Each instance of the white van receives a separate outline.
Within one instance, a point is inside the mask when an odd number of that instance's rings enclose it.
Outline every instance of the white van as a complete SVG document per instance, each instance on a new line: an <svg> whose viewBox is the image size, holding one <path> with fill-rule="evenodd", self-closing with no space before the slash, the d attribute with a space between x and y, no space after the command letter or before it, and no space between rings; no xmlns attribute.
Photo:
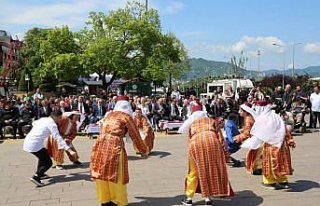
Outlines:
<svg viewBox="0 0 320 206"><path fill-rule="evenodd" d="M239 96L238 91L239 93L238 88L241 88L242 90L246 90L250 91L253 87L253 84L251 80L249 79L224 79L220 80L215 80L210 83L207 84L207 91L206 96L212 98L217 90L219 86L222 91L222 92L226 91L229 86L231 86L234 92L236 97L238 97ZM202 95L204 95L203 93Z"/></svg>

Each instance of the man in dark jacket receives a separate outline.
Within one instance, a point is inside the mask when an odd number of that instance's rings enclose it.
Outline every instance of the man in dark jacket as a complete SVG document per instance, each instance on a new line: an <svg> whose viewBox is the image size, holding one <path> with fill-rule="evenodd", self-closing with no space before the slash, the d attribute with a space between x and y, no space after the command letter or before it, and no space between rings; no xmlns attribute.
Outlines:
<svg viewBox="0 0 320 206"><path fill-rule="evenodd" d="M24 104L24 106L21 111L19 123L18 121L18 131L20 138L24 138L23 126L28 125L32 125L32 121L35 116L33 112L32 106L31 106L30 102L26 101Z"/></svg>
<svg viewBox="0 0 320 206"><path fill-rule="evenodd" d="M13 130L13 137L15 140L16 136L17 128L17 124L19 116L19 112L18 108L14 107L11 102L7 102L7 104L5 104L5 106L0 115L0 138L3 139L4 137L2 131L3 127L8 126L12 126Z"/></svg>

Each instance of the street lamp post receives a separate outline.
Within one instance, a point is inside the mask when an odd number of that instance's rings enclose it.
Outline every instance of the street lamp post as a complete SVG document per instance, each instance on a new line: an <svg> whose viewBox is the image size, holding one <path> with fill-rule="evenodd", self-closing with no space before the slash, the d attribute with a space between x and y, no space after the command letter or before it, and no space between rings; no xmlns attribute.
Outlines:
<svg viewBox="0 0 320 206"><path fill-rule="evenodd" d="M258 76L257 74L258 78L257 77L258 81L262 80L260 79L261 75L260 70L260 58L261 54L260 50L257 51L258 61L258 69L257 67L258 71Z"/></svg>
<svg viewBox="0 0 320 206"><path fill-rule="evenodd" d="M282 48L283 58L283 67L282 82L282 88L284 88L284 84L285 70L285 49L286 47L285 46L274 43L273 44L273 45L278 47Z"/></svg>
<svg viewBox="0 0 320 206"><path fill-rule="evenodd" d="M223 56L225 57L223 58L230 60L228 61L229 65L229 76L232 77L232 70L231 72L232 68L232 64L231 59L232 57Z"/></svg>
<svg viewBox="0 0 320 206"><path fill-rule="evenodd" d="M293 45L293 55L292 70L292 77L295 77L295 46L298 45L303 44L301 43L293 43L292 47Z"/></svg>
<svg viewBox="0 0 320 206"><path fill-rule="evenodd" d="M25 74L25 81L27 81L27 93L29 93L30 89L29 83L30 79L28 74Z"/></svg>

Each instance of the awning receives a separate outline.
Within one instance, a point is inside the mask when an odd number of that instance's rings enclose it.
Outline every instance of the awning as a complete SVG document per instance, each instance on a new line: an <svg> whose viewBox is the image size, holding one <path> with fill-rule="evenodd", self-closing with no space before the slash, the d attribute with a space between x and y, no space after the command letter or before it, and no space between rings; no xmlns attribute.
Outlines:
<svg viewBox="0 0 320 206"><path fill-rule="evenodd" d="M70 83L66 82L64 83L60 83L57 85L55 86L59 88L60 87L70 87L74 88L77 86Z"/></svg>

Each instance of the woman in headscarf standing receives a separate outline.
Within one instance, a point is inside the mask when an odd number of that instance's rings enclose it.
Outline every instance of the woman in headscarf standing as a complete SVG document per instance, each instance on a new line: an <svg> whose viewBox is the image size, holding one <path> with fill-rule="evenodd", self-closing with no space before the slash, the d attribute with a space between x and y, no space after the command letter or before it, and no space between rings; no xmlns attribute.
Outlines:
<svg viewBox="0 0 320 206"><path fill-rule="evenodd" d="M205 199L205 205L212 205L211 197L223 197L232 196L233 192L229 183L224 151L219 141L216 122L213 118L208 118L206 112L202 110L201 104L196 104L192 106L192 114L184 123L179 130L180 133L189 135L189 171L186 180L186 186L185 190L186 194L186 198L181 203L188 206L192 206L192 199L195 193L201 193L203 198Z"/></svg>
<svg viewBox="0 0 320 206"><path fill-rule="evenodd" d="M96 182L97 197L102 206L113 205L123 206L128 204L127 195L127 188L126 186L129 181L128 164L128 159L123 138L124 138L127 133L131 138L142 155L142 156L147 157L147 150L140 136L139 131L133 120L132 116L133 114L131 106L126 96L119 96L113 111L108 114L103 121L102 129L93 148L91 156L90 172L91 176Z"/></svg>

